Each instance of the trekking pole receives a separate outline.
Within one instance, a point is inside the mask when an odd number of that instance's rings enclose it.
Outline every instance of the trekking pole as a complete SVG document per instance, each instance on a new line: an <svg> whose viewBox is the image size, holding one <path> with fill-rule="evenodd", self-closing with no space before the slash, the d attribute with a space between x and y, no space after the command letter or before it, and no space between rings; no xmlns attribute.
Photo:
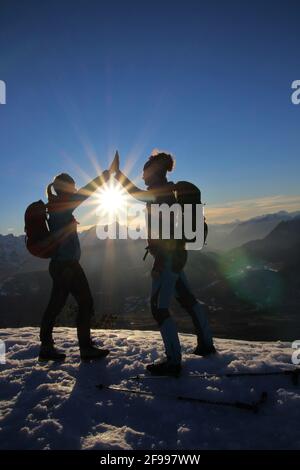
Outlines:
<svg viewBox="0 0 300 470"><path fill-rule="evenodd" d="M242 377L249 377L272 376L276 376L283 375L290 376L293 384L296 386L299 382L300 368L296 368L291 370L287 370L264 372L233 372L217 374L209 373L200 373L177 376L172 377L165 375L160 376L142 375L138 375L127 378L131 380L139 381L155 379L178 378L194 379L216 377L225 377L229 378Z"/></svg>
<svg viewBox="0 0 300 470"><path fill-rule="evenodd" d="M228 407L232 407L249 411L256 413L259 411L260 405L266 402L267 398L267 392L263 392L258 400L251 403L238 401L217 401L195 397L183 396L178 395L160 394L139 390L125 388L102 384L98 384L96 387L100 390L108 390L128 394L133 394L142 396L146 396L154 398L161 398L170 399L189 402L207 405Z"/></svg>

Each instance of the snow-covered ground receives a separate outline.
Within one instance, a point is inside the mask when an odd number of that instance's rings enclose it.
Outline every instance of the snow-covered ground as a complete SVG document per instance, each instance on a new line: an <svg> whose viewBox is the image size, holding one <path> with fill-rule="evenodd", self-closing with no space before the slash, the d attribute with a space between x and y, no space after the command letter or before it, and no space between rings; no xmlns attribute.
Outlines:
<svg viewBox="0 0 300 470"><path fill-rule="evenodd" d="M280 368L292 368L290 344L280 342L265 343L225 340L216 340L219 353L215 358L203 359L191 355L195 340L192 335L182 334L181 338L184 355L184 369L182 379L154 379L142 384L126 383L126 378L144 372L144 365L158 358L163 352L159 334L155 332L116 330L95 330L93 335L97 343L111 350L111 355L101 362L80 363L75 330L70 328L60 328L56 330L56 344L68 353L67 361L60 364L42 364L37 361L39 345L37 328L1 330L0 337L7 346L6 364L0 365L0 449L236 449L300 449L300 386L294 386L288 377L226 378L213 377L202 379L192 379L183 376L188 372L199 372L220 373L227 371L268 371ZM269 398L258 414L232 408L215 407L163 398L140 397L107 390L99 391L95 385L100 382L108 384L119 384L163 394L185 395L217 400L241 400L250 402L256 399L262 391L269 391Z"/></svg>

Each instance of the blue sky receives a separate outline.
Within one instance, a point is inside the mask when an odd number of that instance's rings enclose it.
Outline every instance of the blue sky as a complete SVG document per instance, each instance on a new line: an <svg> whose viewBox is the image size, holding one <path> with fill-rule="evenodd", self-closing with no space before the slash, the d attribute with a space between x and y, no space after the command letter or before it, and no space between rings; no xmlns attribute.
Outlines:
<svg viewBox="0 0 300 470"><path fill-rule="evenodd" d="M132 0L114 1L72 0L30 1L0 0L0 79L7 83L7 105L0 105L0 233L22 233L24 210L29 203L44 196L44 189L54 175L63 171L72 173L79 186L97 174L93 161L104 170L115 150L119 149L122 164L134 179L140 175L143 163L153 148L169 150L176 155L176 169L172 178L176 180L187 179L199 185L213 221L230 220L282 209L295 210L300 208L299 174L300 170L299 147L300 107L291 103L291 82L300 78L299 38L300 4L296 1L174 1L166 0L138 1Z"/></svg>

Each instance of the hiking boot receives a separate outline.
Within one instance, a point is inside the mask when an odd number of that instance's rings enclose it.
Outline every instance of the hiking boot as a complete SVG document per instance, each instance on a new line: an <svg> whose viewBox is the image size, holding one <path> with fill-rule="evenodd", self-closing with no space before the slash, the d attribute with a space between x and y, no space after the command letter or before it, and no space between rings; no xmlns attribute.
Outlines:
<svg viewBox="0 0 300 470"><path fill-rule="evenodd" d="M170 376L177 377L180 375L181 371L181 364L173 364L168 361L163 362L150 364L146 367L147 371L152 375L157 376L163 376L165 375Z"/></svg>
<svg viewBox="0 0 300 470"><path fill-rule="evenodd" d="M83 347L80 348L80 354L81 360L95 360L105 358L110 352L109 350L96 348L91 343L89 346Z"/></svg>
<svg viewBox="0 0 300 470"><path fill-rule="evenodd" d="M193 350L193 354L200 356L206 357L207 356L216 354L217 352L214 346L214 345L207 347L198 345L194 351Z"/></svg>
<svg viewBox="0 0 300 470"><path fill-rule="evenodd" d="M42 344L40 349L39 356L39 361L62 361L66 359L66 355L55 348L53 344L45 345Z"/></svg>

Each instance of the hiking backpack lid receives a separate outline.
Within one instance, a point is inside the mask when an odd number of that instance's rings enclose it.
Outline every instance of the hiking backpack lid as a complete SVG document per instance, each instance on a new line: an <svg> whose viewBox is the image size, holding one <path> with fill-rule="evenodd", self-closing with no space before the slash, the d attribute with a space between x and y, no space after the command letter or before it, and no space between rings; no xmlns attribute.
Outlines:
<svg viewBox="0 0 300 470"><path fill-rule="evenodd" d="M25 226L24 230L26 234L25 243L28 250L32 255L42 258L49 258L53 255L56 248L53 237L50 233L47 220L47 205L41 200L34 202L28 206L25 212Z"/></svg>
<svg viewBox="0 0 300 470"><path fill-rule="evenodd" d="M197 186L192 183L185 181L180 181L174 184L174 190L176 197L176 201L181 205L183 210L184 215L184 205L188 204L192 205L192 230L195 231L196 229L196 213L197 215L196 207L198 204L202 204L201 199L201 191ZM208 226L204 217L204 244L207 238L208 232ZM196 239L188 241L192 242Z"/></svg>
<svg viewBox="0 0 300 470"><path fill-rule="evenodd" d="M182 205L187 204L201 204L201 192L199 188L192 183L185 181L180 181L176 183L174 183L174 190L176 194L176 199L178 203Z"/></svg>

